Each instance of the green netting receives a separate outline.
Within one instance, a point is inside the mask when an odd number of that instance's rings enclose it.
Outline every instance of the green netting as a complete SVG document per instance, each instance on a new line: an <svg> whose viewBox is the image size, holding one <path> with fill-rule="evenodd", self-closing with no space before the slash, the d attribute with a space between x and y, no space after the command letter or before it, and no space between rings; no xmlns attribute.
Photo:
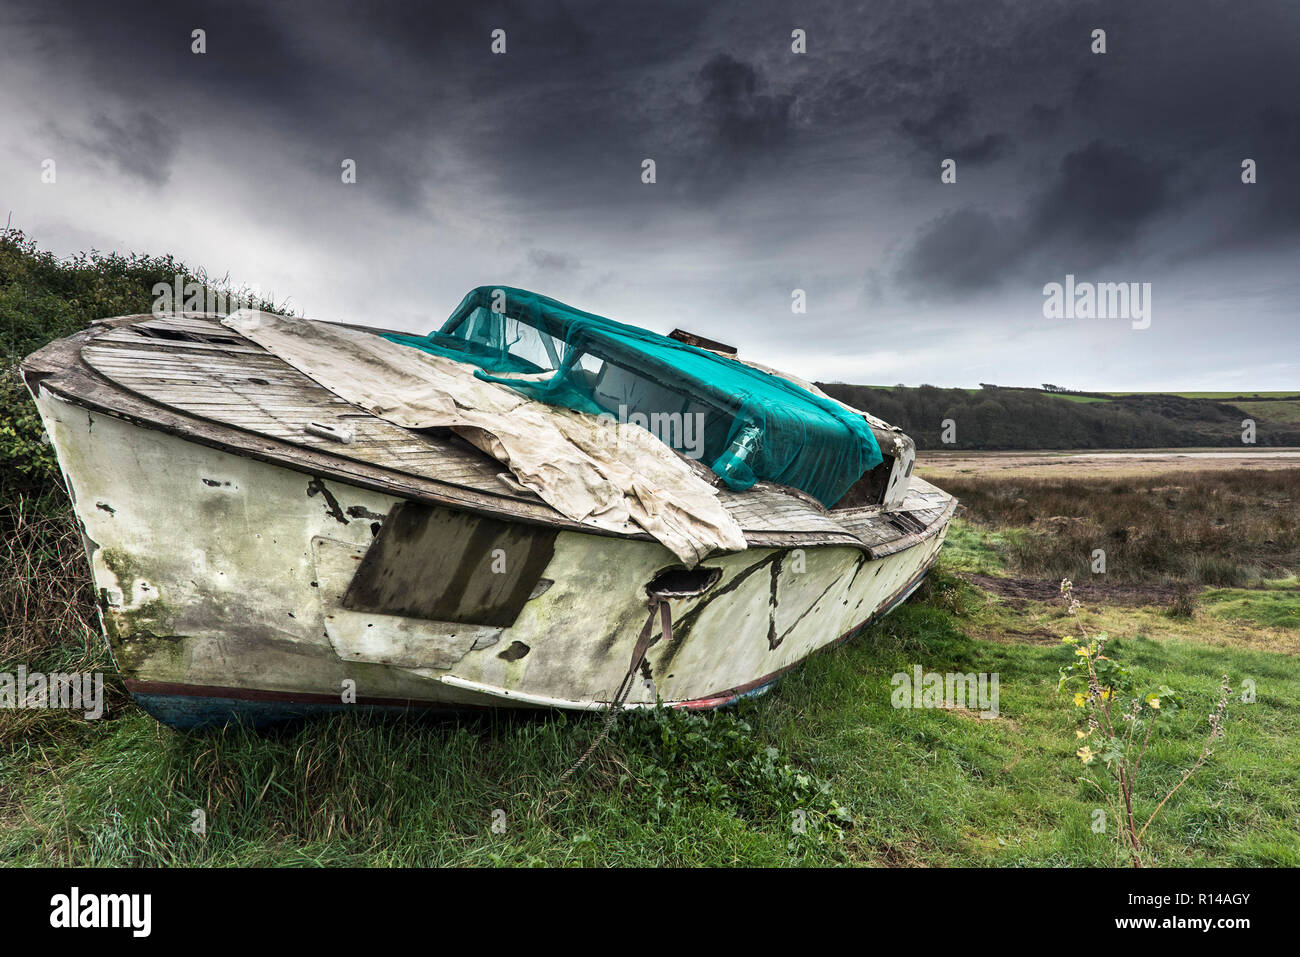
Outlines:
<svg viewBox="0 0 1300 957"><path fill-rule="evenodd" d="M440 330L425 336L387 334L389 340L479 367L475 374L484 380L502 383L534 399L643 426L681 453L703 460L733 489L746 489L758 479L799 488L831 507L863 473L883 461L876 441L865 419L780 377L650 331L586 313L540 295L516 288L483 286L471 291Z"/></svg>

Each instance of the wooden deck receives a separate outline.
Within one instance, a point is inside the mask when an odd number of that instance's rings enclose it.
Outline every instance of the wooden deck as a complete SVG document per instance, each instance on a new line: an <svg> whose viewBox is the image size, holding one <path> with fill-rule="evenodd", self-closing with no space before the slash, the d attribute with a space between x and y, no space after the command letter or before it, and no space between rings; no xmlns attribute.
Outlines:
<svg viewBox="0 0 1300 957"><path fill-rule="evenodd" d="M449 504L527 522L602 532L566 519L534 494L511 481L505 466L455 436L401 428L346 402L275 356L222 325L216 316L189 313L160 317L141 315L102 320L86 331L47 346L24 362L24 376L71 401L200 442L300 470L437 504ZM806 496L764 483L742 493L720 487L719 496L755 547L849 544L880 558L916 543L940 529L955 506L954 499L914 475L903 507L884 514L876 507L828 511ZM306 431L312 421L353 433L349 445Z"/></svg>

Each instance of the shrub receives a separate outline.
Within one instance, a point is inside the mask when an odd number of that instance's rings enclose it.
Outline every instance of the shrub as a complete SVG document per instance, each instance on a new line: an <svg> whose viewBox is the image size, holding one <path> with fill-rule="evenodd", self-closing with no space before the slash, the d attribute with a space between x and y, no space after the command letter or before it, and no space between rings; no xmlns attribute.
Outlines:
<svg viewBox="0 0 1300 957"><path fill-rule="evenodd" d="M0 502L12 502L19 495L38 501L52 495L61 500L61 488L53 452L45 441L35 407L17 375L19 360L48 343L84 328L98 318L152 311L155 285L194 282L228 300L243 295L257 308L283 312L283 307L259 296L249 297L245 289L232 289L227 277L211 281L202 269L192 269L170 256L104 254L94 251L63 259L41 250L17 228L0 229L0 399Z"/></svg>

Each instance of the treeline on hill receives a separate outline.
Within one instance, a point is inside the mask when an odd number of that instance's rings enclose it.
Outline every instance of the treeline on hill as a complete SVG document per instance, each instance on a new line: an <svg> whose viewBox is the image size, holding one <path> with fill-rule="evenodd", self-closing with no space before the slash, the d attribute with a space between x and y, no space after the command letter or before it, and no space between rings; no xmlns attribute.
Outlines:
<svg viewBox="0 0 1300 957"><path fill-rule="evenodd" d="M49 342L74 333L98 318L151 311L155 284L195 283L233 299L242 295L244 290L231 289L226 279L215 281L168 256L83 253L65 260L41 250L17 228L0 229L0 532L4 531L7 510L21 498L37 504L61 488L53 452L45 441L35 406L18 376L19 360ZM252 296L256 308L275 309L275 304ZM60 508L64 499L60 491L53 499Z"/></svg>
<svg viewBox="0 0 1300 957"><path fill-rule="evenodd" d="M920 449L982 450L1041 450L1126 448L1243 447L1243 419L1255 419L1255 446L1300 446L1300 425L1268 422L1221 401L1157 394L1106 396L1102 401L1074 401L1062 393L1046 395L1042 390L984 384L978 391L930 386L881 388L833 383L817 383L827 394L856 408L863 409L904 430ZM945 419L955 423L955 442L947 444L942 441ZM1068 393L1101 399L1101 393Z"/></svg>

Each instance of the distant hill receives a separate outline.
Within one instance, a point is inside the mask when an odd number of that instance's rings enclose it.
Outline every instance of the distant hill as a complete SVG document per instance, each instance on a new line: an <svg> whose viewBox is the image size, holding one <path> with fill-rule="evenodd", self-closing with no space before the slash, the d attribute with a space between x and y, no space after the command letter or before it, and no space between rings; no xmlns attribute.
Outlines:
<svg viewBox="0 0 1300 957"><path fill-rule="evenodd" d="M885 387L818 382L818 386L833 397L878 416L907 432L921 449L1006 450L1120 448L1243 447L1243 419L1255 421L1255 446L1300 446L1300 393L1178 393L1174 394L1079 392L1051 386L1040 389L983 384L979 389L946 389L929 385ZM955 421L955 444L941 442L944 420Z"/></svg>

